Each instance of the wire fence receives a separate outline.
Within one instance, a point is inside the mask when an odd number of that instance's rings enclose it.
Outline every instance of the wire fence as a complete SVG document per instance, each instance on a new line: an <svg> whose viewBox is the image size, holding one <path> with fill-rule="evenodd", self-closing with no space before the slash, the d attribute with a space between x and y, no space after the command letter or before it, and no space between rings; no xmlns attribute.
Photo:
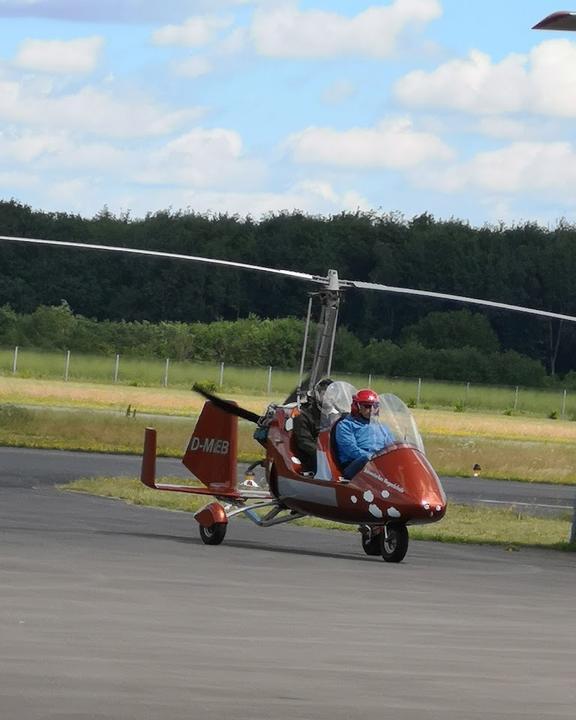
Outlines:
<svg viewBox="0 0 576 720"><path fill-rule="evenodd" d="M93 383L190 389L195 382L214 391L264 396L276 400L284 399L299 383L299 371L271 367L238 367L220 362L206 363L116 355L104 356L65 352L52 352L16 347L0 349L0 375L22 378L60 380L67 382ZM357 387L370 386L380 393L391 392L397 395L413 408L449 408L455 411L473 410L515 414L530 414L557 419L576 420L576 392L562 387L539 389L516 386L489 386L470 383L438 381L421 378L392 378L370 373L366 374L335 372L332 378L347 381Z"/></svg>

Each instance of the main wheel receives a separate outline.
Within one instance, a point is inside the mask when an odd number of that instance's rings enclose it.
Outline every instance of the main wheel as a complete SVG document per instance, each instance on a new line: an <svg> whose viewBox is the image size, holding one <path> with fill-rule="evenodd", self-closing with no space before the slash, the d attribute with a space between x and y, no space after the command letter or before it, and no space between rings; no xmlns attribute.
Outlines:
<svg viewBox="0 0 576 720"><path fill-rule="evenodd" d="M381 532L376 532L366 533L362 532L362 547L365 553L370 556L377 556L381 554L382 539L383 533Z"/></svg>
<svg viewBox="0 0 576 720"><path fill-rule="evenodd" d="M407 527L403 524L387 525L385 532L381 533L381 553L384 561L398 563L402 561L407 553L409 541L409 536Z"/></svg>
<svg viewBox="0 0 576 720"><path fill-rule="evenodd" d="M204 544L211 545L218 545L224 540L227 529L227 523L214 523L213 525L207 528L207 527L200 526L200 536Z"/></svg>

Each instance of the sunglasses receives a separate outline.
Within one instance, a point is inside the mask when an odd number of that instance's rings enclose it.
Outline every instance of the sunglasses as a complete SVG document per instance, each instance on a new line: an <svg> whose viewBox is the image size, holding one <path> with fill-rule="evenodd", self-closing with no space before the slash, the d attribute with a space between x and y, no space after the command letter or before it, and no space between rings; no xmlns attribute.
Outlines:
<svg viewBox="0 0 576 720"><path fill-rule="evenodd" d="M366 409L367 408L371 409L374 408L378 407L378 403L359 403L359 407Z"/></svg>

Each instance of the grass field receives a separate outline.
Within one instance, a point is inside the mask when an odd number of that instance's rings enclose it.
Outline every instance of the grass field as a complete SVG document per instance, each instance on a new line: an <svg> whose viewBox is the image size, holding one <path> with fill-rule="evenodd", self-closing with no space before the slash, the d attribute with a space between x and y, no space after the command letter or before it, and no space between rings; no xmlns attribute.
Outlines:
<svg viewBox="0 0 576 720"><path fill-rule="evenodd" d="M265 398L269 396L281 401L298 383L298 373L271 368L240 368L216 363L169 362L167 369L165 360L120 357L117 364L115 356L106 357L91 355L71 354L68 366L68 382L110 384L117 378L115 385L121 393L125 387L163 387L166 378L170 389L188 391L196 381L211 384L224 394L249 395ZM348 381L359 388L370 384L379 392L392 392L408 403L431 408L456 408L479 411L536 415L546 417L555 413L557 417L576 418L576 392L563 393L565 389L543 390L508 387L477 386L473 384L410 380L362 375L335 374L334 378ZM45 380L63 380L67 370L66 354L19 349L14 375L14 348L0 349L0 376L6 378Z"/></svg>
<svg viewBox="0 0 576 720"><path fill-rule="evenodd" d="M53 381L38 381L0 377L0 443L6 445L51 448L79 449L90 451L141 453L144 429L151 424L158 429L159 454L180 457L204 402L197 394L184 390L135 387L121 387ZM424 438L429 459L440 474L470 476L475 463L480 464L485 477L556 483L576 484L576 423L525 416L521 417L436 410L416 410L414 414ZM239 428L239 446L242 459L261 457L261 447L252 440L253 425L241 421ZM261 413L266 403L262 398L241 395L233 397L239 404ZM149 418L145 413L156 413ZM132 413L126 415L129 406Z"/></svg>

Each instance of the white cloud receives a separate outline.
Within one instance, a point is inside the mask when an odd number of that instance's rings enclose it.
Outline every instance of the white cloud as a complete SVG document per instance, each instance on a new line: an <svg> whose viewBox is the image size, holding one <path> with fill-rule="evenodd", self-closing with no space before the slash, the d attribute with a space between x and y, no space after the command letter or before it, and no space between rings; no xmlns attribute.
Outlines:
<svg viewBox="0 0 576 720"><path fill-rule="evenodd" d="M44 173L46 178L71 179L101 178L102 182L119 186L137 185L147 192L147 186L161 186L181 193L183 189L224 192L240 188L246 192L261 185L266 172L263 164L244 152L242 139L236 132L220 128L212 129L198 128L165 143L150 146L129 148L106 141L88 141L77 134L63 131L53 132L0 132L0 164L5 171ZM53 180L46 180L47 188Z"/></svg>
<svg viewBox="0 0 576 720"><path fill-rule="evenodd" d="M355 191L347 191L343 193L338 193L329 182L321 180L305 180L295 185L294 190L299 193L307 195L311 200L315 198L331 205L336 209L349 210L368 210L370 206L367 200L361 195Z"/></svg>
<svg viewBox="0 0 576 720"><path fill-rule="evenodd" d="M499 113L513 111L526 102L526 92L527 78L525 68L525 57L513 54L497 65L492 64L489 56L473 49L465 60L454 60L442 65L433 72L415 71L400 79L395 85L395 96L409 106L423 106L448 107L466 112L481 113Z"/></svg>
<svg viewBox="0 0 576 720"><path fill-rule="evenodd" d="M246 28L240 27L236 27L226 36L219 42L216 49L219 55L234 55L244 50L248 44L248 34Z"/></svg>
<svg viewBox="0 0 576 720"><path fill-rule="evenodd" d="M173 64L173 67L176 74L186 77L193 78L200 77L210 73L213 69L212 63L207 58L199 56L194 56Z"/></svg>
<svg viewBox="0 0 576 720"><path fill-rule="evenodd" d="M485 136L498 139L517 140L526 139L537 131L529 127L527 123L507 117L491 115L480 118L476 126L475 130Z"/></svg>
<svg viewBox="0 0 576 720"><path fill-rule="evenodd" d="M211 188L220 191L240 187L246 191L260 183L265 173L264 165L244 152L241 137L235 132L221 128L211 129L198 128L163 144L149 147L128 148L103 141L87 141L77 134L64 132L24 132L0 133L0 162L3 168L16 172L24 170L79 179L86 176L97 176L120 185L135 183L141 186L158 185L172 188L205 189Z"/></svg>
<svg viewBox="0 0 576 720"><path fill-rule="evenodd" d="M417 71L408 74L396 83L395 94L399 100L412 107L437 107L484 115L527 111L545 115L564 117L576 117L576 74L572 71L576 64L576 43L562 39L543 42L534 48L529 55L511 54L498 63L493 63L488 55L476 50L471 51L467 58L449 61L431 72Z"/></svg>
<svg viewBox="0 0 576 720"><path fill-rule="evenodd" d="M197 212L237 214L241 216L249 215L258 219L269 213L298 210L303 212L328 214L341 212L346 210L369 209L369 203L359 194L352 190L339 193L322 181L307 181L288 187L284 190L275 192L233 190L229 191L163 187L135 187L127 185L116 186L112 197L109 191L108 184L100 179L92 177L53 182L43 195L43 209L59 211L63 208L91 217L105 205L115 214L130 210L132 217L142 217L149 213L170 208L188 208ZM18 187L32 186L38 179L22 177ZM6 178L7 188L15 188L11 176ZM3 176L0 172L0 187L3 183Z"/></svg>
<svg viewBox="0 0 576 720"><path fill-rule="evenodd" d="M52 171L70 171L74 174L96 171L113 175L126 172L127 168L137 159L137 155L105 142L90 142L64 132L53 133L24 131L20 133L16 132L0 132L0 160L5 168L11 164L14 170L20 172L19 167L37 172Z"/></svg>
<svg viewBox="0 0 576 720"><path fill-rule="evenodd" d="M381 168L404 169L414 167L430 160L445 160L451 158L452 152L439 138L430 133L415 131L408 119L385 120L373 128L354 128L343 132L329 128L311 127L289 137L286 144L296 162L353 168Z"/></svg>
<svg viewBox="0 0 576 720"><path fill-rule="evenodd" d="M97 65L103 45L103 38L96 36L81 38L68 41L27 39L22 43L14 60L16 66L23 69L51 73L85 74L94 70Z"/></svg>
<svg viewBox="0 0 576 720"><path fill-rule="evenodd" d="M147 198L140 193L136 196L123 196L122 201L123 208L131 208L139 215L168 207L188 207L200 212L219 212L259 218L266 214L298 210L309 213L336 213L347 210L368 209L370 205L362 196L354 191L337 192L328 184L322 181L308 180L294 185L283 191L276 192L210 191L201 191L185 189L160 192L156 191Z"/></svg>
<svg viewBox="0 0 576 720"><path fill-rule="evenodd" d="M503 194L514 194L528 192L574 198L576 194L576 151L570 143L562 142L541 143L533 142L517 142L497 150L479 153L469 162L451 166L442 170L431 170L421 174L414 180L419 184L448 192L456 192L471 189Z"/></svg>
<svg viewBox="0 0 576 720"><path fill-rule="evenodd" d="M74 178L72 177L65 180L59 180L51 183L46 189L45 196L47 201L55 208L60 208L64 207L73 209L77 212L81 212L85 211L86 198L90 198L90 210L85 214L94 215L106 204L106 200L95 204L93 200L102 189L101 187L102 183L96 178Z"/></svg>
<svg viewBox="0 0 576 720"><path fill-rule="evenodd" d="M576 117L576 76L574 72L576 61L576 43L566 40L556 40L543 43L533 49L530 55L531 59L531 73L530 78L531 100L531 109L542 114L566 117Z"/></svg>
<svg viewBox="0 0 576 720"><path fill-rule="evenodd" d="M37 134L26 132L22 134L9 134L1 131L0 136L0 157L4 162L8 161L25 164L30 163L47 154L60 152L65 145L62 136L58 136L41 133Z"/></svg>
<svg viewBox="0 0 576 720"><path fill-rule="evenodd" d="M21 171L2 171L0 174L0 187L6 188L8 192L13 193L15 189L24 189L28 190L37 187L41 184L40 178L33 174L33 173Z"/></svg>
<svg viewBox="0 0 576 720"><path fill-rule="evenodd" d="M330 105L337 105L342 103L349 99L355 92L355 86L350 81L344 80L340 80L333 83L326 89L322 95L323 102Z"/></svg>
<svg viewBox="0 0 576 720"><path fill-rule="evenodd" d="M144 184L168 184L199 188L240 186L247 187L260 181L264 173L264 168L259 162L245 155L240 135L233 131L220 128L209 129L197 128L169 142L161 148L149 154L143 168L137 172L135 179Z"/></svg>
<svg viewBox="0 0 576 720"><path fill-rule="evenodd" d="M418 24L430 22L441 15L442 9L439 0L395 0L387 6L374 5L353 17L317 10L300 11L294 4L286 4L270 9L263 7L255 12L251 29L251 36L257 51L264 56L290 58L327 58L345 55L358 55L380 58L389 56L394 52L399 35Z"/></svg>
<svg viewBox="0 0 576 720"><path fill-rule="evenodd" d="M36 128L74 130L103 137L132 138L166 134L199 117L201 113L199 108L179 111L166 110L139 96L119 98L88 86L75 93L54 96L47 90L39 91L37 86L5 80L0 82L0 120Z"/></svg>
<svg viewBox="0 0 576 720"><path fill-rule="evenodd" d="M187 20L181 25L170 25L162 27L153 33L152 39L155 44L160 45L177 45L189 47L199 47L209 44L217 35L222 30L229 27L232 23L232 19L210 15L192 17Z"/></svg>

